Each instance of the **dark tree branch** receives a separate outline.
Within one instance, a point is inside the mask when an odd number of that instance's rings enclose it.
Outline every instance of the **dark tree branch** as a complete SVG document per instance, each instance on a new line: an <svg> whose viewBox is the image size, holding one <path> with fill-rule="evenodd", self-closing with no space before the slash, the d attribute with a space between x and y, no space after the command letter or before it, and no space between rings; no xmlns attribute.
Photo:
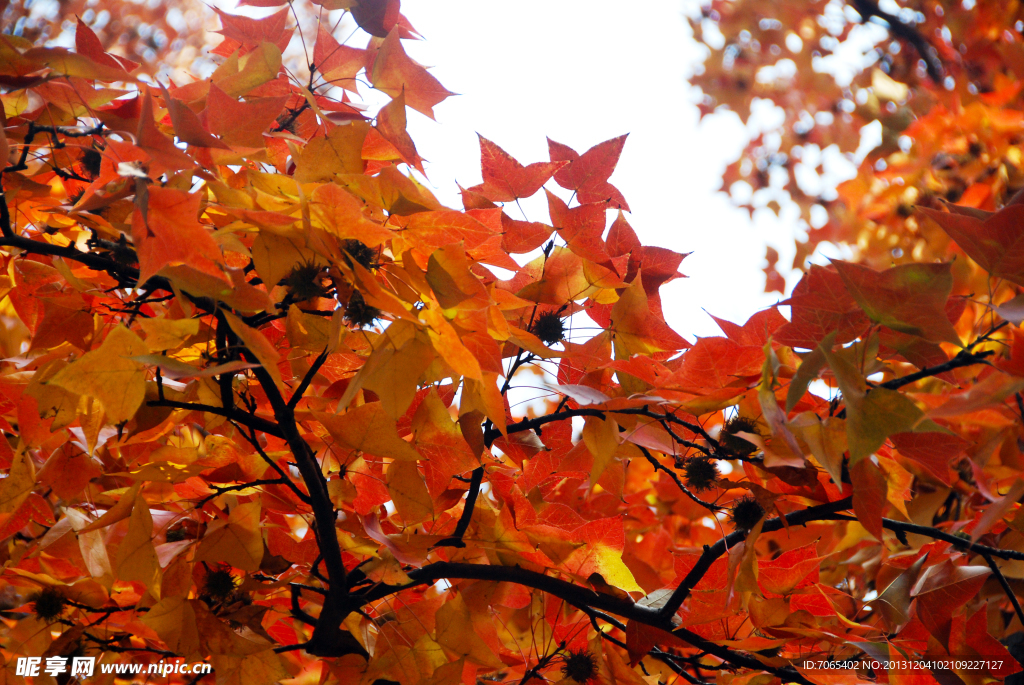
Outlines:
<svg viewBox="0 0 1024 685"><path fill-rule="evenodd" d="M703 501L699 498L686 487L679 478L676 472L663 465L643 446L637 445L637 446L647 460L654 468L656 472L659 471L666 473L676 484L684 494L696 503L710 511L715 512L724 509L724 507L708 502Z"/></svg>
<svg viewBox="0 0 1024 685"><path fill-rule="evenodd" d="M980 554L986 561L996 577L1010 601L1019 620L1024 624L1024 612L1013 590L999 568L991 554L987 553Z"/></svg>
<svg viewBox="0 0 1024 685"><path fill-rule="evenodd" d="M289 476L266 452L262 447L257 439L254 431L250 427L250 434L246 435L237 424L235 427L246 441L250 443L265 462L278 473L281 479L288 488L303 502L307 504L311 504L311 500L309 496L301 490L298 487Z"/></svg>
<svg viewBox="0 0 1024 685"><path fill-rule="evenodd" d="M215 338L219 363L224 364L231 360L231 345L237 343L224 316L218 311L216 318L217 322ZM218 375L218 382L222 404L225 409L230 411L234 409L234 399L233 382L235 374L230 372Z"/></svg>
<svg viewBox="0 0 1024 685"><path fill-rule="evenodd" d="M279 425L273 422L237 409L228 410L221 407L196 403L183 402L165 399L163 400L151 400L147 402L147 406L156 407L165 407L204 412L225 417L237 423L279 438L285 438L284 433Z"/></svg>
<svg viewBox="0 0 1024 685"><path fill-rule="evenodd" d="M299 597L303 588L299 585L295 583L290 583L291 601L291 613L294 618L307 625L316 626L317 621L300 607L299 602Z"/></svg>
<svg viewBox="0 0 1024 685"><path fill-rule="evenodd" d="M917 30L915 26L904 22L897 17L881 9L874 0L853 0L852 6L862 17L866 23L872 16L885 21L893 35L906 41L912 45L926 65L928 74L932 81L938 85L942 85L944 69L942 62L935 50L923 35Z"/></svg>
<svg viewBox="0 0 1024 685"><path fill-rule="evenodd" d="M462 548L466 546L463 538L470 524L482 482L484 468L480 466L471 472L470 485L463 511L452 536L436 543L433 547L453 547Z"/></svg>
<svg viewBox="0 0 1024 685"><path fill-rule="evenodd" d="M710 546L705 545L701 557L673 593L660 611L662 618L667 620L674 616L692 589L704 576L714 561L745 539L749 531L745 530L737 530ZM786 525L799 525L818 520L829 520L834 513L848 509L852 506L852 496L841 500L807 508L785 515ZM761 532L770 532L782 529L784 525L782 518L777 517L764 521Z"/></svg>
<svg viewBox="0 0 1024 685"><path fill-rule="evenodd" d="M195 508L201 508L208 502L223 494L242 490L263 485L288 485L289 480L285 478L279 478L275 479L261 479L244 483L228 486L211 486L216 492L203 498L196 503Z"/></svg>
<svg viewBox="0 0 1024 685"><path fill-rule="evenodd" d="M610 410L585 407L567 409L550 414L509 424L506 429L508 434L529 431L535 431L547 424L572 418L592 416L603 419L610 415L635 415L653 419L659 422L664 422L682 426L705 437L713 449L717 449L718 443L708 436L702 427L680 419L670 412L662 414L651 410L646 407ZM692 448L707 456L714 456L713 452L703 445L677 437L673 438L683 446ZM502 434L496 428L486 428L484 437L485 444L490 445Z"/></svg>
<svg viewBox="0 0 1024 685"><path fill-rule="evenodd" d="M995 548L970 542L964 539L935 528L883 518L882 521L883 527L899 534L910 533L948 542L958 548L971 551L983 557L987 555L1001 559L1014 560L1024 560L1024 552ZM822 516L821 520L855 521L856 517L835 513L827 516Z"/></svg>
<svg viewBox="0 0 1024 685"><path fill-rule="evenodd" d="M774 673L786 681L812 685L792 668L775 669L746 654L716 645L683 628L673 629L671 616L665 617L660 610L635 603L629 599L596 592L588 588L519 567L438 562L407 572L412 582L399 586L381 584L373 586L363 593L351 597L361 605L377 601L395 593L423 584L432 584L443 579L464 579L514 583L546 592L587 613L597 610L613 614L672 632L691 645L735 666Z"/></svg>
<svg viewBox="0 0 1024 685"><path fill-rule="evenodd" d="M294 410L298 403L302 398L316 374L326 361L329 355L328 350L324 349L316 358L311 366L294 392L287 405L289 409Z"/></svg>
<svg viewBox="0 0 1024 685"><path fill-rule="evenodd" d="M337 515L329 496L321 468L299 431L293 409L288 405L267 369L257 365L252 371L268 399L282 434L295 458L297 466L308 491L314 516L314 531L327 573L328 592L306 651L317 656L339 656L352 651L347 642L354 642L353 638L341 630L341 623L349 612L344 598L347 594L346 573L336 529ZM242 356L254 364L260 363L252 352L243 347Z"/></svg>
<svg viewBox="0 0 1024 685"><path fill-rule="evenodd" d="M977 364L986 363L986 357L991 356L995 351L987 350L975 353L962 349L957 355L945 363L930 367L924 368L914 373L879 384L875 387L894 390L922 379L939 375L948 371Z"/></svg>

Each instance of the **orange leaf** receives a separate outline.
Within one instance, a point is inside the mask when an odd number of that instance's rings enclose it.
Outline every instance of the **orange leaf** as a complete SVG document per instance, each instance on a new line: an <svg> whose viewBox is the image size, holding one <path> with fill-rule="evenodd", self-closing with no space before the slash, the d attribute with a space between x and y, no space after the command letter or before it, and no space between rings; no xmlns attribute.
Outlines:
<svg viewBox="0 0 1024 685"><path fill-rule="evenodd" d="M850 475L853 486L853 508L859 522L878 540L882 539L882 516L887 497L888 484L885 476L878 467L868 458L859 461L850 468Z"/></svg>
<svg viewBox="0 0 1024 685"><path fill-rule="evenodd" d="M547 182L556 171L564 166L567 162L540 162L531 164L525 167L494 143L478 134L481 152L481 163L483 184L469 189L485 196L493 202L511 201L532 196Z"/></svg>
<svg viewBox="0 0 1024 685"><path fill-rule="evenodd" d="M187 265L228 282L219 266L223 258L217 243L197 219L202 199L199 193L192 194L170 188L154 186L149 188L147 193L139 198L140 206L136 208L132 220L132 239L138 254L140 269L140 283L143 283L166 266Z"/></svg>
<svg viewBox="0 0 1024 685"><path fill-rule="evenodd" d="M554 177L557 183L564 188L576 191L579 203L605 203L607 207L629 211L629 207L617 188L608 183L608 179L614 170L628 134L598 144L591 148L581 156L569 147L548 138L549 154L552 162L566 161L570 163L555 173Z"/></svg>
<svg viewBox="0 0 1024 685"><path fill-rule="evenodd" d="M263 133L281 114L288 96L246 99L243 103L228 95L216 83L211 83L205 112L207 124L212 132L220 136L225 143L233 147L252 148L264 148Z"/></svg>
<svg viewBox="0 0 1024 685"><path fill-rule="evenodd" d="M394 28L387 35L376 54L370 74L370 80L373 85L393 98L397 98L404 92L408 106L433 119L433 106L453 94L442 86L439 81L430 74L420 65L409 58L400 42L399 29Z"/></svg>
<svg viewBox="0 0 1024 685"><path fill-rule="evenodd" d="M871 320L897 331L925 338L937 342L948 342L961 345L959 336L946 315L945 309L953 284L951 264L904 264L879 272L864 266L836 260L833 264L845 284L848 291Z"/></svg>
<svg viewBox="0 0 1024 685"><path fill-rule="evenodd" d="M937 223L960 247L970 257L993 276L1006 278L1018 284L1024 285L1024 236L1019 229L1024 219L1024 206L1016 204L1007 206L984 220L960 213L946 213L923 207L917 208Z"/></svg>

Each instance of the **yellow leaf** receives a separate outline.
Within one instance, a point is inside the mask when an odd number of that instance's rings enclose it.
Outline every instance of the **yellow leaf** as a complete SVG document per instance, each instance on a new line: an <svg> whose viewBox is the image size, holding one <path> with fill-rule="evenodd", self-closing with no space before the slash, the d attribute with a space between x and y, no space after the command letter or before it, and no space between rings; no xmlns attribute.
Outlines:
<svg viewBox="0 0 1024 685"><path fill-rule="evenodd" d="M217 675L217 684L222 685L274 685L292 676L285 670L280 657L271 648L244 656L228 655L215 655L211 657L212 664Z"/></svg>
<svg viewBox="0 0 1024 685"><path fill-rule="evenodd" d="M14 513L31 492L35 484L35 470L33 462L24 449L19 449L14 458L7 477L0 481L0 513Z"/></svg>
<svg viewBox="0 0 1024 685"><path fill-rule="evenodd" d="M153 629L169 649L179 654L189 655L199 649L199 638L194 611L188 601L181 596L165 597L152 607L141 619L143 624Z"/></svg>
<svg viewBox="0 0 1024 685"><path fill-rule="evenodd" d="M81 532L90 522L82 512L72 508L66 508L64 511L77 535L80 551L89 574L109 588L113 579L113 573L104 538L99 531Z"/></svg>
<svg viewBox="0 0 1024 685"><path fill-rule="evenodd" d="M87 533L113 524L126 518L131 515L137 496L142 484L141 482L137 482L127 491L122 495L118 502L95 521L79 531L81 533Z"/></svg>
<svg viewBox="0 0 1024 685"><path fill-rule="evenodd" d="M232 97L242 96L257 87L276 78L281 69L282 59L280 49L272 43L264 42L257 49L236 60L237 71L233 73L225 73L221 70L229 63L226 63L214 73L214 80L219 88Z"/></svg>
<svg viewBox="0 0 1024 685"><path fill-rule="evenodd" d="M466 346L462 344L456 331L439 310L432 308L426 308L420 313L429 326L428 333L434 348L457 374L479 381L482 377L478 360Z"/></svg>
<svg viewBox="0 0 1024 685"><path fill-rule="evenodd" d="M87 353L58 372L49 382L77 394L96 398L103 406L107 419L113 423L120 423L133 417L144 399L146 372L143 366L130 358L148 353L149 349L139 337L127 328L118 326L109 333L100 347Z"/></svg>
<svg viewBox="0 0 1024 685"><path fill-rule="evenodd" d="M374 392L380 399L382 405L389 416L396 419L406 412L415 397L420 379L436 357L436 351L426 342L427 336L417 332L413 325L403 321L397 321L387 328L381 336L374 341L374 351L350 383L339 403L339 407L346 407L362 387Z"/></svg>
<svg viewBox="0 0 1024 685"><path fill-rule="evenodd" d="M115 564L117 577L121 580L143 582L151 593L158 595L159 591L158 580L160 569L152 539L153 522L148 504L141 496L136 496L127 532L118 549Z"/></svg>
<svg viewBox="0 0 1024 685"><path fill-rule="evenodd" d="M325 261L303 245L299 238L282 237L262 230L253 241L251 250L254 267L262 280L268 285L268 290L278 283L298 264L302 262L316 262L326 266Z"/></svg>
<svg viewBox="0 0 1024 685"><path fill-rule="evenodd" d="M587 448L593 456L593 465L590 476L590 483L596 483L613 458L619 444L619 432L617 423L611 418L601 419L597 417L586 417L582 434L582 438Z"/></svg>
<svg viewBox="0 0 1024 685"><path fill-rule="evenodd" d="M501 667L502 663L480 636L473 625L469 609L461 594L456 594L436 612L436 641L448 651L460 657L465 657L471 662L484 666Z"/></svg>
<svg viewBox="0 0 1024 685"><path fill-rule="evenodd" d="M415 449L407 442L398 437L395 421L388 416L380 402L374 402L354 408L341 415L319 413L313 414L327 429L333 438L350 448L367 452L376 456L415 462L420 457Z"/></svg>
<svg viewBox="0 0 1024 685"><path fill-rule="evenodd" d="M460 407L460 416L476 410L491 420L495 427L504 434L506 433L506 419L504 401L498 387L499 376L496 372L481 371L482 381L477 381L470 378L465 378L462 400Z"/></svg>
<svg viewBox="0 0 1024 685"><path fill-rule="evenodd" d="M629 569L622 560L622 552L603 543L597 543L588 553L594 565L595 570L608 584L628 592L644 592L638 584Z"/></svg>
<svg viewBox="0 0 1024 685"><path fill-rule="evenodd" d="M393 461L389 467L387 473L387 487L395 506L405 525L414 525L433 518L434 514L432 500L421 475L415 463L399 461Z"/></svg>
<svg viewBox="0 0 1024 685"><path fill-rule="evenodd" d="M221 520L210 526L197 551L196 561L217 562L224 562L243 570L254 572L258 570L263 557L264 545L260 525L261 506L258 502L237 505L230 513L227 522Z"/></svg>
<svg viewBox="0 0 1024 685"><path fill-rule="evenodd" d="M255 356L270 375L278 387L283 387L283 381L277 365L280 360L280 355L277 351L261 332L248 326L230 312L222 311L223 315L227 321L231 329Z"/></svg>
<svg viewBox="0 0 1024 685"><path fill-rule="evenodd" d="M139 323L147 336L145 342L150 351L157 352L165 350L173 350L184 344L187 338L199 334L199 319L182 319L150 318L140 320Z"/></svg>
<svg viewBox="0 0 1024 685"><path fill-rule="evenodd" d="M333 181L336 174L362 174L364 167L362 156L363 143L370 126L363 122L353 122L346 125L334 127L327 137L315 137L304 147L296 162L294 177L299 183L326 182Z"/></svg>

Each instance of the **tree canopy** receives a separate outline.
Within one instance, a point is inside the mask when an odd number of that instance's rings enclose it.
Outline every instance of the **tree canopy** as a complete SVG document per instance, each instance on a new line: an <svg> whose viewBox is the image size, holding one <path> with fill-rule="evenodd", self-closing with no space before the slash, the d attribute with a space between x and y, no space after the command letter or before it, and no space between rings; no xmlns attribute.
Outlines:
<svg viewBox="0 0 1024 685"><path fill-rule="evenodd" d="M102 664L208 660L212 675L163 674L172 682L233 684L664 683L988 683L1021 673L1024 494L1024 253L1021 249L1024 13L1015 4L713 1L692 24L710 51L699 84L705 116L727 109L746 119L765 102L784 111L782 127L762 133L723 177L728 191L746 182L750 208L795 202L808 222L794 265L804 273L787 299L741 323L717 320L723 335L689 341L665 322L660 286L680 277L684 254L642 243L612 178L626 135L578 151L549 139L549 160L518 160L481 136L481 183L461 190L463 208L444 207L429 190L406 117L428 115L451 94L404 47L419 37L395 0L325 0L315 5L248 0L262 18L224 12L208 78L167 80L159 64L182 64L207 38L159 8L100 0L42 14L27 3L6 5L0 42L1 160L0 275L0 649L6 682L23 682L25 657L95 657ZM865 125L881 126L881 142L835 193L809 191L826 149L856 150ZM849 245L854 261L814 260L822 241ZM544 191L549 216L524 218L515 205ZM767 289L784 287L770 252ZM29 677L63 684L73 675L58 671ZM850 75L834 67L859 45Z"/></svg>

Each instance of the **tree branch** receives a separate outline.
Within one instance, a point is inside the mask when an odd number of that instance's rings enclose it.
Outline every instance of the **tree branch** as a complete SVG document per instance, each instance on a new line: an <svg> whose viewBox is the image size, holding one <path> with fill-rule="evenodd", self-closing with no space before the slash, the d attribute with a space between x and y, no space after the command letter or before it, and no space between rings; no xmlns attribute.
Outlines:
<svg viewBox="0 0 1024 685"><path fill-rule="evenodd" d="M883 518L882 521L883 527L898 533L910 533L948 542L960 549L968 550L984 557L988 555L1005 560L1024 560L1024 553L1010 550L1004 550L974 543L935 528ZM819 519L824 520L856 521L856 517L835 513Z"/></svg>
<svg viewBox="0 0 1024 685"><path fill-rule="evenodd" d="M887 23L890 31L893 35L910 43L917 51L921 59L925 62L928 74L932 81L938 85L942 85L944 69L942 63L935 50L923 35L912 25L904 22L897 17L881 9L874 0L853 0L852 4L854 9L860 14L866 23L872 16L881 19Z"/></svg>
<svg viewBox="0 0 1024 685"><path fill-rule="evenodd" d="M724 507L701 500L686 487L679 478L677 473L661 464L644 446L636 445L648 461L654 468L656 472L661 471L667 474L676 484L684 494L696 503L710 511L715 512L724 509Z"/></svg>
<svg viewBox="0 0 1024 685"><path fill-rule="evenodd" d="M443 579L478 580L497 582L510 582L546 592L587 613L595 609L613 614L648 625L672 632L693 646L736 666L769 672L782 676L784 681L812 685L792 668L776 669L761 662L749 655L714 644L683 628L673 630L671 615L666 617L657 609L634 603L630 599L597 592L588 588L517 566L499 566L445 562L438 562L406 572L412 582L401 586L383 585L372 586L364 593L351 597L361 604L367 604L418 585L431 584Z"/></svg>
<svg viewBox="0 0 1024 685"><path fill-rule="evenodd" d="M452 536L436 543L433 547L450 547L465 548L463 538L470 524L482 482L484 468L481 466L471 471L470 485L462 514Z"/></svg>
<svg viewBox="0 0 1024 685"><path fill-rule="evenodd" d="M714 561L745 539L749 531L745 530L737 530L710 546L704 545L704 553L673 593L660 611L662 618L667 620L674 616L692 589L706 573ZM831 520L832 514L852 507L852 496L833 502L807 508L785 515L786 525L798 525L817 520ZM761 532L770 532L781 529L785 526L781 517L775 517L764 522Z"/></svg>
<svg viewBox="0 0 1024 685"><path fill-rule="evenodd" d="M162 400L147 400L147 406L154 407L165 407L198 411L223 416L235 422L251 428L282 439L285 437L281 427L273 422L245 412L235 409L228 410L221 407L196 403L183 402L166 399Z"/></svg>
<svg viewBox="0 0 1024 685"><path fill-rule="evenodd" d="M996 577L1010 601L1019 620L1024 624L1024 612L1013 590L999 568L991 554L987 553L980 554L986 561Z"/></svg>
<svg viewBox="0 0 1024 685"><path fill-rule="evenodd" d="M922 379L939 375L952 370L981 363L986 363L985 358L995 353L991 349L975 353L961 350L954 358L942 364L922 369L914 373L879 384L875 387L894 390Z"/></svg>
<svg viewBox="0 0 1024 685"><path fill-rule="evenodd" d="M288 405L267 369L257 365L252 371L268 399L282 434L294 456L299 470L308 491L314 516L314 530L327 572L328 592L306 651L317 656L338 656L353 652L347 642L354 642L353 638L341 630L341 622L349 612L344 598L347 593L346 574L336 530L337 515L328 493L324 477L311 450L299 432L292 408ZM243 346L242 356L254 364L260 363L252 352Z"/></svg>
<svg viewBox="0 0 1024 685"><path fill-rule="evenodd" d="M316 374L326 361L329 355L328 350L325 348L317 357L294 392L287 405L290 410L294 410L298 403L302 398Z"/></svg>
<svg viewBox="0 0 1024 685"><path fill-rule="evenodd" d="M195 506L198 510L208 502L225 493L242 490L263 485L287 485L289 481L284 478L279 478L275 479L260 479L244 483L228 486L211 486L216 492L203 498Z"/></svg>

